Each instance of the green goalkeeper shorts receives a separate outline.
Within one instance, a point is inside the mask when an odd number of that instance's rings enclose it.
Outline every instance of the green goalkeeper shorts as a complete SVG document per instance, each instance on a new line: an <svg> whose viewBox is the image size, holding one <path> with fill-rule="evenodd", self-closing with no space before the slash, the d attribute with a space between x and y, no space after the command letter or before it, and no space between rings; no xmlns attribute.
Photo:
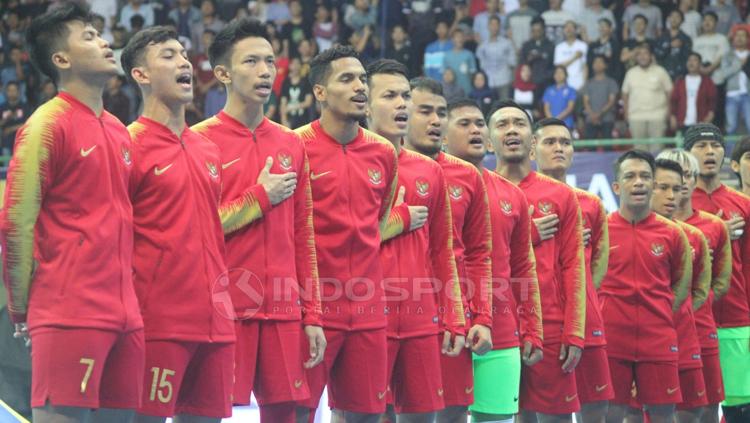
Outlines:
<svg viewBox="0 0 750 423"><path fill-rule="evenodd" d="M519 407L519 394L521 370L521 355L518 347L490 351L482 356L473 354L474 386L474 403L468 408L473 412L497 415L510 415L518 413Z"/></svg>
<svg viewBox="0 0 750 423"><path fill-rule="evenodd" d="M739 327L735 328L718 329L719 345L719 354L720 362L724 384L725 400L722 404L726 406L730 406L746 404L750 403L750 327Z"/></svg>

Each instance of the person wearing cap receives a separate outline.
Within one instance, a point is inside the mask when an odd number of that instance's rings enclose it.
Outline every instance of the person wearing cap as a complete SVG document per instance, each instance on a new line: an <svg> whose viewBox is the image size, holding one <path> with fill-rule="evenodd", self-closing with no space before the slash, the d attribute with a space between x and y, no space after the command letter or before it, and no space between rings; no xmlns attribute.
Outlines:
<svg viewBox="0 0 750 423"><path fill-rule="evenodd" d="M713 124L699 124L691 127L684 133L684 149L690 152L697 158L699 165L699 175L696 188L692 197L693 205L696 209L717 215L725 221L732 243L732 271L729 289L725 295L714 303L713 308L719 341L719 351L724 383L725 399L722 408L727 423L746 422L750 419L750 314L748 285L750 284L750 236L745 228L750 229L750 197L723 184L720 179L720 171L725 155L725 142L721 130Z"/></svg>
<svg viewBox="0 0 750 423"><path fill-rule="evenodd" d="M750 137L746 137L734 146L731 156L730 166L734 173L735 172L739 179L741 191L746 195L750 196Z"/></svg>

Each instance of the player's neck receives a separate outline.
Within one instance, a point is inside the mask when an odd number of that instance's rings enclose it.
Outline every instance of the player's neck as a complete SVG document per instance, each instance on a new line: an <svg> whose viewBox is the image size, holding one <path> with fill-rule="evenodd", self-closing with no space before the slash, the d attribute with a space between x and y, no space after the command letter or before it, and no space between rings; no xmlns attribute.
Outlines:
<svg viewBox="0 0 750 423"><path fill-rule="evenodd" d="M562 170L549 170L551 171L538 170L539 172L540 173L551 178L563 183L566 183L566 171Z"/></svg>
<svg viewBox="0 0 750 423"><path fill-rule="evenodd" d="M103 104L103 99L104 85L93 85L79 79L72 79L65 81L61 81L59 89L69 94L88 107L93 111L96 116L101 116L104 109Z"/></svg>
<svg viewBox="0 0 750 423"><path fill-rule="evenodd" d="M686 203L676 209L673 216L675 220L685 221L689 218L694 214L694 210L692 206L692 202L689 198Z"/></svg>
<svg viewBox="0 0 750 423"><path fill-rule="evenodd" d="M709 194L721 187L722 183L718 174L717 175L709 176L704 177L703 175L699 175L697 182L697 187Z"/></svg>
<svg viewBox="0 0 750 423"><path fill-rule="evenodd" d="M173 105L169 105L154 96L145 96L142 116L164 125L178 137L180 137L186 126L185 119L185 104Z"/></svg>
<svg viewBox="0 0 750 423"><path fill-rule="evenodd" d="M253 132L264 120L263 105L244 101L238 97L230 94L224 107L223 112L241 123Z"/></svg>
<svg viewBox="0 0 750 423"><path fill-rule="evenodd" d="M633 224L637 223L645 219L650 215L651 211L648 207L640 208L634 210L626 206L621 204L618 212L624 219Z"/></svg>
<svg viewBox="0 0 750 423"><path fill-rule="evenodd" d="M741 192L748 196L750 196L750 185L746 184L744 186L743 184L742 190Z"/></svg>
<svg viewBox="0 0 750 423"><path fill-rule="evenodd" d="M359 132L359 126L358 122L350 119L342 119L329 112L324 109L319 120L322 129L339 143L343 145L349 144L351 142L356 138Z"/></svg>
<svg viewBox="0 0 750 423"><path fill-rule="evenodd" d="M498 159L497 162L496 172L516 185L517 185L531 173L531 166L530 161L526 160L516 163L505 162Z"/></svg>

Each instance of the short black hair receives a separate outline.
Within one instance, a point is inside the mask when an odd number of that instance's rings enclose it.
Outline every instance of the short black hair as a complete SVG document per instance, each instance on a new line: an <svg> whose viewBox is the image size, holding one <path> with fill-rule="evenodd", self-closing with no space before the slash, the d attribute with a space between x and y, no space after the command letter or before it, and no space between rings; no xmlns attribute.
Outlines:
<svg viewBox="0 0 750 423"><path fill-rule="evenodd" d="M654 172L659 169L671 171L675 172L680 176L681 182L683 179L683 169L681 165L676 161L668 159L655 159L654 164Z"/></svg>
<svg viewBox="0 0 750 423"><path fill-rule="evenodd" d="M18 81L14 80L13 80L6 83L5 87L6 91L8 87L12 85L16 87L18 89L20 89L20 84Z"/></svg>
<svg viewBox="0 0 750 423"><path fill-rule="evenodd" d="M179 40L177 32L173 29L165 26L155 26L140 31L132 37L122 51L121 62L124 72L131 82L135 83L131 75L132 69L140 64L147 47L152 44L160 44L172 39Z"/></svg>
<svg viewBox="0 0 750 423"><path fill-rule="evenodd" d="M354 58L359 60L359 55L352 46L335 45L334 46L316 55L310 62L310 68L308 76L309 81L312 86L324 84L330 75L331 71L331 65L334 61L345 58Z"/></svg>
<svg viewBox="0 0 750 423"><path fill-rule="evenodd" d="M711 11L706 11L708 12L704 12L702 16L704 18L709 16L713 18L717 23L719 21L717 13Z"/></svg>
<svg viewBox="0 0 750 423"><path fill-rule="evenodd" d="M501 20L498 15L491 15L488 21L496 20L499 23L501 23Z"/></svg>
<svg viewBox="0 0 750 423"><path fill-rule="evenodd" d="M392 59L379 59L372 62L367 66L366 70L369 84L371 84L372 78L373 76L378 74L395 75L401 75L408 80L409 79L407 67L402 63Z"/></svg>
<svg viewBox="0 0 750 423"><path fill-rule="evenodd" d="M598 59L602 59L607 67L609 67L609 61L607 57L601 54L594 54L592 57L592 65L594 61Z"/></svg>
<svg viewBox="0 0 750 423"><path fill-rule="evenodd" d="M670 15L673 13L678 13L682 21L684 22L684 13L678 8L674 8L670 13ZM669 15L667 15L667 19L668 17Z"/></svg>
<svg viewBox="0 0 750 423"><path fill-rule="evenodd" d="M411 90L419 90L428 92L436 95L443 96L443 88L442 84L434 79L427 77L417 77L410 80L410 86Z"/></svg>
<svg viewBox="0 0 750 423"><path fill-rule="evenodd" d="M236 43L246 38L255 37L262 38L268 40L268 33L265 24L256 19L250 18L242 18L228 24L216 34L213 42L208 48L208 56L211 66L214 67L219 64L226 64L230 57L234 46Z"/></svg>
<svg viewBox="0 0 750 423"><path fill-rule="evenodd" d="M540 120L535 123L533 127L533 132L535 133L541 129L545 127L552 126L562 126L568 129L567 125L563 120L553 117L549 117Z"/></svg>
<svg viewBox="0 0 750 423"><path fill-rule="evenodd" d="M613 22L609 18L603 17L598 20L599 23L604 23L611 28L613 26Z"/></svg>
<svg viewBox="0 0 750 423"><path fill-rule="evenodd" d="M620 155L617 159L614 166L614 179L618 181L622 163L629 159L641 160L647 162L651 170L652 174L655 172L655 160L652 154L646 151L642 150L635 149L631 149Z"/></svg>
<svg viewBox="0 0 750 423"><path fill-rule="evenodd" d="M545 21L542 17L538 16L538 17L532 19L530 23L530 26L539 25L545 26L546 25Z"/></svg>
<svg viewBox="0 0 750 423"><path fill-rule="evenodd" d="M38 71L51 79L56 86L59 82L60 76L59 71L53 63L51 57L54 53L66 45L69 34L68 23L78 21L88 24L92 19L90 8L84 4L76 2L68 2L33 19L26 33L26 42L31 63Z"/></svg>
<svg viewBox="0 0 750 423"><path fill-rule="evenodd" d="M481 108L475 100L468 98L463 98L450 102L447 106L447 111L449 115L455 110L462 108L469 107L477 109L481 112Z"/></svg>
<svg viewBox="0 0 750 423"><path fill-rule="evenodd" d="M691 51L688 55L688 59L692 56L694 56L698 58L700 63L703 63L701 54L695 51Z"/></svg>
<svg viewBox="0 0 750 423"><path fill-rule="evenodd" d="M142 15L138 14L134 14L130 19L129 23L130 21L131 28L135 27L142 28L145 24L145 19Z"/></svg>
<svg viewBox="0 0 750 423"><path fill-rule="evenodd" d="M526 117L528 121L530 126L534 124L528 111L523 107L511 99L503 99L496 103L495 107L490 114L489 113L490 118L498 111L503 108L514 108L522 111Z"/></svg>
<svg viewBox="0 0 750 423"><path fill-rule="evenodd" d="M750 135L749 137L745 137L735 145L732 151L731 156L732 161L740 162L744 154L750 152ZM741 186L747 183L750 183L750 181L743 181L740 173L736 172Z"/></svg>
<svg viewBox="0 0 750 423"><path fill-rule="evenodd" d="M646 50L650 53L653 54L653 49L652 44L646 41L644 41L637 45L637 48Z"/></svg>
<svg viewBox="0 0 750 423"><path fill-rule="evenodd" d="M632 20L634 23L636 19L640 19L639 18L644 20L647 25L648 23L648 19L645 15L641 14L636 14L632 19Z"/></svg>
<svg viewBox="0 0 750 423"><path fill-rule="evenodd" d="M558 69L562 70L565 74L565 75L567 79L568 75L567 67L562 65L556 65L554 69L555 73Z"/></svg>

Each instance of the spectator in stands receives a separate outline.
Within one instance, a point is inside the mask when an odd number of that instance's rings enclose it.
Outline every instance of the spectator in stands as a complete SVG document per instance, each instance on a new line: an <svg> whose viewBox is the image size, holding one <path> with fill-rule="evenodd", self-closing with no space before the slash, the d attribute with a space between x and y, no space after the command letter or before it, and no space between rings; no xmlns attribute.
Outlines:
<svg viewBox="0 0 750 423"><path fill-rule="evenodd" d="M469 94L468 97L474 100L480 107L484 116L488 116L492 112L493 105L498 99L497 91L490 88L488 84L488 79L486 73L480 70L473 75L472 82L472 90Z"/></svg>
<svg viewBox="0 0 750 423"><path fill-rule="evenodd" d="M344 22L351 30L355 32L363 30L365 26L375 27L377 23L377 12L378 0L354 0L354 4L347 7L344 18Z"/></svg>
<svg viewBox="0 0 750 423"><path fill-rule="evenodd" d="M143 17L143 26L153 26L155 22L155 15L153 5L146 3L144 5L143 0L129 0L128 4L123 7L120 13L120 19L119 23L129 31L133 31L133 28L131 24L131 19L136 15Z"/></svg>
<svg viewBox="0 0 750 423"><path fill-rule="evenodd" d="M93 14L91 22L92 26L97 30L102 38L111 44L113 40L112 35L110 28L106 26L106 22L105 18L101 15L97 14Z"/></svg>
<svg viewBox="0 0 750 423"><path fill-rule="evenodd" d="M138 32L142 30L145 26L145 20L143 16L139 14L134 14L130 19L130 30L127 36L128 39Z"/></svg>
<svg viewBox="0 0 750 423"><path fill-rule="evenodd" d="M117 23L117 17L119 10L118 0L88 0L92 12L105 18L105 27L109 32Z"/></svg>
<svg viewBox="0 0 750 423"><path fill-rule="evenodd" d="M191 38L193 34L193 27L200 22L202 18L200 10L192 4L192 0L177 0L176 7L169 12L168 18L175 22L177 32L181 37Z"/></svg>
<svg viewBox="0 0 750 423"><path fill-rule="evenodd" d="M207 51L208 46L204 41L204 35L206 30L213 31L214 35L224 28L225 24L216 13L216 5L215 0L202 0L200 10L201 18L197 23L193 25L191 37L195 52L200 54Z"/></svg>
<svg viewBox="0 0 750 423"><path fill-rule="evenodd" d="M490 18L489 25L489 38L482 42L477 48L476 55L480 67L489 77L489 87L497 92L498 98L509 98L513 74L513 69L516 65L516 54L511 41L500 34L500 19L494 15Z"/></svg>
<svg viewBox="0 0 750 423"><path fill-rule="evenodd" d="M733 0L716 0L710 5L706 6L703 12L714 12L717 16L716 32L724 35L728 35L730 30L733 25L738 24L742 22L739 12L735 6Z"/></svg>
<svg viewBox="0 0 750 423"><path fill-rule="evenodd" d="M486 0L486 10L474 16L472 30L477 44L487 41L491 34L490 27L490 17L496 17L501 23L505 16L501 12L501 4L500 0Z"/></svg>
<svg viewBox="0 0 750 423"><path fill-rule="evenodd" d="M464 31L458 28L453 31L452 38L452 49L446 52L444 56L444 69L452 69L455 76L455 82L461 88L464 93L468 93L471 89L471 77L476 71L476 59L474 54L470 51L464 48L465 36Z"/></svg>
<svg viewBox="0 0 750 423"><path fill-rule="evenodd" d="M416 56L414 55L412 46L407 33L403 26L399 25L395 25L391 31L391 40L386 49L385 57L391 59L395 60L407 66L410 78L418 76L418 71L416 67Z"/></svg>
<svg viewBox="0 0 750 423"><path fill-rule="evenodd" d="M595 56L599 55L605 57L607 64L607 74L617 81L621 81L622 77L620 62L620 43L613 35L613 22L606 18L599 19L599 38L588 46L587 57L587 63L589 68L589 72L593 74L593 61Z"/></svg>
<svg viewBox="0 0 750 423"><path fill-rule="evenodd" d="M623 39L635 38L637 34L634 27L634 19L640 14L646 18L647 25L645 35L647 38L654 39L658 38L661 34L663 19L661 9L654 5L652 5L650 0L639 0L637 3L633 2L626 8L622 18L623 26Z"/></svg>
<svg viewBox="0 0 750 423"><path fill-rule="evenodd" d="M687 127L699 123L713 123L715 115L714 111L717 105L717 89L711 78L700 73L702 60L701 56L695 52L691 52L687 60L687 75L676 80L674 86L671 97L671 106L670 127L673 131L682 130Z"/></svg>
<svg viewBox="0 0 750 423"><path fill-rule="evenodd" d="M205 98L204 105L202 110L204 118L207 118L215 115L222 110L226 102L227 96L225 86L222 84L216 84L207 91Z"/></svg>
<svg viewBox="0 0 750 423"><path fill-rule="evenodd" d="M576 37L577 27L576 23L572 21L567 21L564 27L565 40L555 46L554 61L554 65L565 66L568 77L567 83L577 91L581 89L586 82L588 71L586 64L586 60L588 45Z"/></svg>
<svg viewBox="0 0 750 423"><path fill-rule="evenodd" d="M510 37L517 52L519 52L526 41L527 42L531 37L531 23L539 14L537 11L529 7L529 0L519 0L519 8L508 14L507 20L509 37Z"/></svg>
<svg viewBox="0 0 750 423"><path fill-rule="evenodd" d="M5 85L5 102L0 107L0 128L2 131L2 154L7 155L12 153L16 132L23 124L30 113L28 106L22 99L20 94L20 84L16 81L11 81Z"/></svg>
<svg viewBox="0 0 750 423"><path fill-rule="evenodd" d="M118 75L111 77L103 94L103 108L119 119L123 124L127 125L132 122L130 115L131 106L130 104L130 100L123 90L123 86L126 82L125 76Z"/></svg>
<svg viewBox="0 0 750 423"><path fill-rule="evenodd" d="M17 11L13 9L9 9L5 14L3 18L4 27L3 41L9 43L10 45L21 46L23 45L23 29L21 28L20 19Z"/></svg>
<svg viewBox="0 0 750 423"><path fill-rule="evenodd" d="M706 12L703 14L702 27L702 33L693 41L693 50L700 54L704 61L702 71L705 74L711 74L720 66L721 60L730 50L727 36L716 32L716 26L718 18L715 12Z"/></svg>
<svg viewBox="0 0 750 423"><path fill-rule="evenodd" d="M50 79L45 79L41 85L41 93L37 101L38 105L44 104L45 103L53 98L58 94L57 89L54 83Z"/></svg>
<svg viewBox="0 0 750 423"><path fill-rule="evenodd" d="M731 154L730 167L738 177L741 189L744 194L750 196L750 138L746 137L734 146Z"/></svg>
<svg viewBox="0 0 750 423"><path fill-rule="evenodd" d="M527 64L523 64L517 68L513 84L513 93L512 97L515 102L523 107L527 112L531 116L535 119L539 118L538 105L537 87L532 80L532 76L531 67Z"/></svg>
<svg viewBox="0 0 750 423"><path fill-rule="evenodd" d="M594 57L592 66L594 75L589 79L581 92L583 99L585 122L584 135L586 139L607 138L611 138L615 120L615 108L619 91L619 87L617 83L614 79L607 75L607 59L603 56L599 55Z"/></svg>
<svg viewBox="0 0 750 423"><path fill-rule="evenodd" d="M219 83L219 82L214 76L212 67L206 51L200 53L194 54L191 58L191 62L193 66L195 85L195 102L203 105L207 91ZM211 29L206 29L203 34L202 41L202 45L210 46L216 34Z"/></svg>
<svg viewBox="0 0 750 423"><path fill-rule="evenodd" d="M686 71L685 65L689 54L692 50L692 39L680 29L683 22L683 14L679 9L675 9L669 15L667 20L668 24L668 29L662 33L662 35L655 44L655 54L659 63L663 66L673 80L683 76Z"/></svg>
<svg viewBox="0 0 750 423"><path fill-rule="evenodd" d="M25 101L26 99L26 78L31 74L29 64L24 60L24 56L21 47L13 45L10 49L10 53L7 55L9 60L5 60L1 65L0 72L0 80L2 83L2 88L6 86L9 82L14 81L19 84L19 88L20 98Z"/></svg>
<svg viewBox="0 0 750 423"><path fill-rule="evenodd" d="M750 130L750 83L744 70L747 64L750 53L748 49L748 31L741 29L735 32L732 39L732 50L722 58L720 66L713 75L713 81L718 85L725 84L726 96L725 106L726 132L732 135L737 133L739 119L742 117L746 130Z"/></svg>
<svg viewBox="0 0 750 423"><path fill-rule="evenodd" d="M312 38L312 31L310 26L304 21L302 5L299 0L292 0L289 2L290 20L281 27L280 36L282 40L284 49L289 57L295 57L297 53L298 44L303 40Z"/></svg>
<svg viewBox="0 0 750 423"><path fill-rule="evenodd" d="M574 17L569 13L561 9L561 0L549 0L550 9L541 14L546 26L546 34L548 39L555 45L561 42L565 39L564 34L564 27L566 22L574 20Z"/></svg>
<svg viewBox="0 0 750 423"><path fill-rule="evenodd" d="M565 66L557 65L554 71L554 84L549 86L545 91L542 99L544 115L546 117L554 117L564 121L569 129L574 128L574 111L577 94L576 90L567 84L567 71Z"/></svg>
<svg viewBox="0 0 750 423"><path fill-rule="evenodd" d="M464 36L464 48L475 53L478 43L474 38L478 36L473 31L473 19L469 14L468 7L465 2L458 2L454 5L453 12L453 20L449 32L452 33L457 29L463 30ZM501 15L502 27L505 27L505 16Z"/></svg>
<svg viewBox="0 0 750 423"><path fill-rule="evenodd" d="M315 21L312 31L320 51L323 51L329 49L337 39L339 29L338 26L338 13L331 14L331 10L324 4L319 4L316 10Z"/></svg>
<svg viewBox="0 0 750 423"><path fill-rule="evenodd" d="M449 25L444 21L438 21L435 31L438 39L428 44L424 52L424 74L428 77L440 81L443 75L445 53L453 48L453 43L448 37Z"/></svg>
<svg viewBox="0 0 750 423"><path fill-rule="evenodd" d="M127 41L127 32L124 26L117 24L112 30L113 41L110 46L113 51L114 57L118 66L118 72L120 75L124 75L124 71L122 70L120 58Z"/></svg>
<svg viewBox="0 0 750 423"><path fill-rule="evenodd" d="M378 58L379 52L379 39L373 32L373 28L370 26L365 26L362 30L351 33L348 41L351 46L353 46L358 55L360 60L365 66L370 62Z"/></svg>
<svg viewBox="0 0 750 423"><path fill-rule="evenodd" d="M579 10L577 15L581 30L581 39L587 43L591 43L600 38L600 20L605 19L611 23L615 23L615 17L611 10L603 7L600 0L586 0L586 7Z"/></svg>
<svg viewBox="0 0 750 423"><path fill-rule="evenodd" d="M448 103L458 100L462 98L466 97L466 93L457 82L455 72L450 68L446 68L443 73L442 81L443 91L443 95Z"/></svg>
<svg viewBox="0 0 750 423"><path fill-rule="evenodd" d="M626 72L622 88L622 96L625 112L625 119L628 123L632 137L638 139L663 137L666 132L668 115L669 99L672 89L672 81L664 68L653 62L651 47L648 43L644 43L637 50L637 65ZM651 144L648 149L653 152L657 151L662 147L657 144Z"/></svg>
<svg viewBox="0 0 750 423"><path fill-rule="evenodd" d="M280 113L282 125L293 129L305 125L311 121L310 110L313 105L313 96L312 89L307 79L301 76L301 62L297 57L290 60L289 70L289 74L281 90L280 103Z"/></svg>
<svg viewBox="0 0 750 423"><path fill-rule="evenodd" d="M290 11L289 9L287 0L271 0L265 8L265 15L266 19L262 21L268 21L273 22L276 26L280 27L291 19ZM256 2L262 4L264 2ZM240 8L241 10L245 8Z"/></svg>
<svg viewBox="0 0 750 423"><path fill-rule="evenodd" d="M310 64L312 60L317 53L314 44L311 40L302 40L298 47L298 56L300 59L302 66L301 71L301 75L306 78L309 72L310 68ZM285 73L286 76L286 70Z"/></svg>
<svg viewBox="0 0 750 423"><path fill-rule="evenodd" d="M683 13L684 21L681 26L681 29L693 40L699 35L700 31L702 18L699 12L695 10L695 0L679 0L679 10Z"/></svg>
<svg viewBox="0 0 750 423"><path fill-rule="evenodd" d="M541 97L544 89L552 79L552 75L554 67L553 63L555 46L546 36L545 27L545 21L541 18L536 18L532 21L531 32L531 39L525 43L521 51L521 62L529 65L531 69L532 80L538 91L534 94L537 98Z"/></svg>
<svg viewBox="0 0 750 423"><path fill-rule="evenodd" d="M643 15L636 15L632 21L632 31L635 35L633 37L626 40L621 51L620 60L626 71L636 65L636 59L639 47L646 42L653 51L654 45L654 40L648 37L646 32L648 25L648 19Z"/></svg>

